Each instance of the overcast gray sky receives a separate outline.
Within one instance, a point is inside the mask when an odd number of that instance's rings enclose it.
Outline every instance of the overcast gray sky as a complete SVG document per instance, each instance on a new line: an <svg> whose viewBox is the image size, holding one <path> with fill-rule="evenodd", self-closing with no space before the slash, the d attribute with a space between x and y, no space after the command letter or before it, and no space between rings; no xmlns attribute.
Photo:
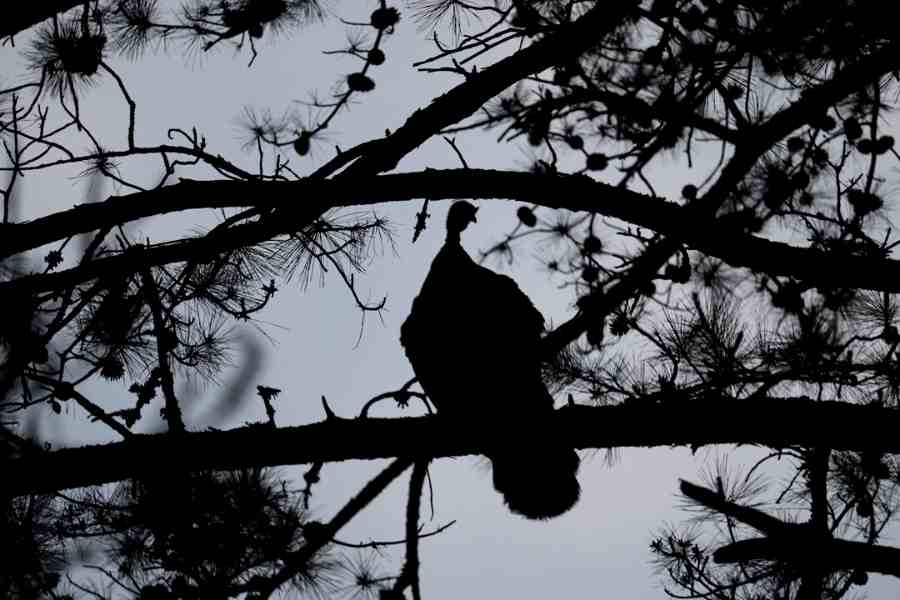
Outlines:
<svg viewBox="0 0 900 600"><path fill-rule="evenodd" d="M611 468L601 455L585 454L580 476L584 496L573 511L544 524L509 515L492 486L489 472L477 458L438 460L431 469L435 492L435 516L428 529L456 519L456 526L422 544L423 594L430 600L509 597L523 599L614 597L627 600L662 599L664 579L651 571L649 545L652 535L666 523L678 522L688 516L676 510L678 477L697 480L699 471L718 455L716 450L703 450L693 457L688 449L624 450ZM395 223L397 250L376 258L359 285L361 293L389 297L382 321L370 315L358 346L360 316L350 295L336 279L327 278L325 288L284 285L260 324L273 342L258 337L265 359L250 383L269 385L284 390L276 402L278 424L300 424L322 419L319 397L325 395L338 415L354 415L367 398L405 383L413 375L398 340L400 326L442 240L446 204L432 204L431 226L415 246L409 243L419 201L377 209ZM340 75L355 69L354 60L320 53L344 45L345 29L330 18L328 25L271 40L267 35L253 68L246 68L247 56L223 47L206 55L185 56L176 42L167 53L149 54L134 64L112 59L138 104L138 144L164 143L168 127L196 128L206 136L210 148L252 170L256 156L242 151L236 120L245 105L279 114L294 109L314 91L326 95ZM334 143L346 148L399 127L413 111L457 81L442 75L418 74L410 64L434 51L425 33L404 19L385 47L388 62L372 71L378 87L336 119L325 144L316 146L311 159L292 158L292 167L302 175L332 155ZM84 180L72 177L81 169L59 170L26 178L22 196L25 214L32 217L83 202ZM401 481L339 534L344 541L402 538L406 484ZM548 319L558 323L571 314L571 296L539 270L533 249L521 253L511 273ZM355 462L326 466L312 501L316 515L325 520L383 464ZM108 79L84 95L81 112L108 146L123 145L127 111L117 90ZM519 145L496 144L496 133L458 136L459 147L472 167L523 169L529 159ZM482 203L479 222L464 234L464 244L472 253L487 246L515 224L515 203ZM80 413L48 419L43 433L63 445L77 445L100 434ZM445 141L433 139L402 162L398 170L459 167L458 159ZM132 229L153 236L175 235L209 222L184 215L142 223ZM675 159L659 168L660 193L672 196L683 184L700 179ZM5 83L18 81L22 67L14 50L0 48L0 75ZM121 165L127 175L148 184L161 174L157 162L143 161ZM244 408L219 427L265 418L250 386ZM347 20L366 21L374 3L333 3L334 12ZM236 374L225 373L221 387L208 386L198 400L197 415L213 404ZM867 589L874 598L887 596L892 580L873 576ZM100 404L110 405L118 391L99 387L92 389ZM732 463L752 461L759 453L745 451L731 453ZM385 406L377 414L405 414Z"/></svg>

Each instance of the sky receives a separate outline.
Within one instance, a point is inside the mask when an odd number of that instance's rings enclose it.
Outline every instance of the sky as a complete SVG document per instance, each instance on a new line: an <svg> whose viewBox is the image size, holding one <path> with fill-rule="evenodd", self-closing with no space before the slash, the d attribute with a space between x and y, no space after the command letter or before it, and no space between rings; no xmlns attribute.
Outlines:
<svg viewBox="0 0 900 600"><path fill-rule="evenodd" d="M578 505L563 517L540 523L510 515L493 489L489 470L479 458L440 459L431 466L435 512L426 529L457 521L447 532L421 543L423 595L430 600L504 597L535 600L551 597L638 600L664 598L663 577L652 570L649 542L664 525L682 522L690 515L679 509L678 478L699 481L699 473L727 451L733 463L751 464L760 454L754 450L704 449L693 455L685 447L621 451L611 466L602 453L584 453L579 478L584 492ZM282 283L272 306L262 314L258 329L244 326L241 335L262 352L261 368L248 374L238 366L223 375L221 383L183 392L197 405L187 410L188 427L202 428L223 394L239 380L250 384L240 410L215 426L224 428L264 419L263 406L253 397L255 384L283 389L275 404L279 425L297 425L323 419L320 398L323 394L339 416L353 416L368 398L398 387L414 375L399 343L399 328L442 240L446 203L432 203L430 227L414 246L410 241L419 201L374 208L393 222L397 248L375 258L358 284L362 297L388 297L382 320L369 315L360 337L360 313L340 282L329 276L324 287ZM206 55L185 55L175 42L167 52L151 53L134 62L111 58L137 103L139 145L164 143L168 127L197 128L206 138L210 149L252 170L256 157L242 150L238 120L245 106L272 113L300 109L312 90L326 95L340 76L353 70L356 63L345 57L323 55L320 51L342 47L347 31L332 18L328 24L263 42L254 65L247 69L247 56L223 47ZM331 157L334 143L346 148L399 127L412 112L457 82L445 74L419 74L411 64L435 51L428 34L404 18L385 46L388 61L371 72L378 87L338 117L328 132L328 143L315 146L311 159L291 158L292 167L303 175ZM20 194L24 214L31 218L83 202L85 180L75 176L80 169L62 169L26 179ZM400 539L403 534L406 476L339 533L344 541ZM312 500L313 515L326 520L382 466L380 462L355 461L326 465ZM572 314L572 296L543 272L530 247L505 272L512 275L548 319L557 324ZM108 79L85 94L82 111L100 136L112 146L123 145L127 112L116 88ZM471 167L525 169L529 156L520 144L496 144L496 132L459 135L456 141ZM474 255L514 226L516 203L480 202L479 222L464 233L463 245ZM41 418L42 434L57 447L110 438L80 415L67 412L57 418ZM434 138L401 162L397 171L459 167L457 156L446 142ZM155 238L175 236L209 223L208 216L190 213L140 222L130 230ZM657 171L661 195L675 199L682 186L703 176L674 160ZM373 3L333 3L334 14L351 21L367 21ZM0 47L0 79L15 83L22 67L14 51ZM122 169L147 184L160 175L159 163L141 161ZM873 576L867 590L874 599L887 595L891 580ZM97 385L89 389L101 405L111 405L119 391ZM375 414L386 416L419 413L381 406ZM400 553L390 551L385 558L399 566ZM288 467L283 472L298 476L306 467ZM125 191L105 187L99 197Z"/></svg>

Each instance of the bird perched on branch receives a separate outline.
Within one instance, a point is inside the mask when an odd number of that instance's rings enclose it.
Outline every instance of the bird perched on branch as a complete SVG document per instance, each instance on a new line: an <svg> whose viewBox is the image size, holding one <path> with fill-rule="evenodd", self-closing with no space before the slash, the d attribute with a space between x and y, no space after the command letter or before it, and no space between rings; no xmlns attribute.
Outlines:
<svg viewBox="0 0 900 600"><path fill-rule="evenodd" d="M475 263L460 244L460 233L476 219L477 208L466 201L454 202L447 215L447 240L438 253L407 318L401 328L401 343L420 383L442 417L456 421L464 428L486 428L491 441L485 453L492 461L494 485L511 511L532 519L547 519L567 512L577 501L581 490L576 475L580 460L574 450L557 437L547 424L553 413L553 400L541 377L541 335L544 329L544 318L513 280Z"/></svg>

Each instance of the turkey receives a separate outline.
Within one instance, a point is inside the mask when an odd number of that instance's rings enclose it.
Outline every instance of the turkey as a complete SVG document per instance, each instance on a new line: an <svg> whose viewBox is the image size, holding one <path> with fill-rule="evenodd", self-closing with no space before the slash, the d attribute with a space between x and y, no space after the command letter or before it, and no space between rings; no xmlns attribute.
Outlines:
<svg viewBox="0 0 900 600"><path fill-rule="evenodd" d="M420 383L438 411L439 418L452 419L466 429L488 427L491 441L486 453L492 464L494 485L511 511L531 519L549 519L568 511L577 501L581 490L576 477L579 464L578 455L547 428L547 419L553 416L553 400L541 378L541 339L545 319L512 279L476 264L460 245L460 233L476 219L477 208L466 201L453 203L447 215L447 239L435 258L408 317L401 327L401 343Z"/></svg>

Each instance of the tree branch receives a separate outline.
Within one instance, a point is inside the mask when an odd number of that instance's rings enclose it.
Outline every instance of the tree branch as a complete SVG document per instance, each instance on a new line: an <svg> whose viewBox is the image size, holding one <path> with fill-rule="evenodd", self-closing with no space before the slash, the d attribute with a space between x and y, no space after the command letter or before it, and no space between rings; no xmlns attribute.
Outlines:
<svg viewBox="0 0 900 600"><path fill-rule="evenodd" d="M687 205L685 210L698 227L713 227L715 214L766 152L776 143L834 105L900 66L900 41L886 45L878 51L842 68L833 78L802 92L796 101L759 124L745 131L741 141L715 181L704 195ZM665 237L653 244L633 262L628 276L609 289L597 291L583 302L579 313L552 332L544 341L546 353L557 352L576 339L587 329L592 321L603 317L637 292L642 284L652 279L655 274L678 250L680 244L677 238Z"/></svg>
<svg viewBox="0 0 900 600"><path fill-rule="evenodd" d="M0 22L0 38L13 35L40 23L44 20L83 4L85 0L45 0L40 2L15 3L4 10L3 18Z"/></svg>
<svg viewBox="0 0 900 600"><path fill-rule="evenodd" d="M622 22L624 17L636 9L631 2L597 4L574 22L563 26L527 47L469 76L465 81L431 102L428 106L413 113L403 125L386 138L372 151L368 152L348 167L340 176L355 177L389 171L395 168L401 159L434 135L474 113L489 100L526 77L576 57L602 42L604 36L614 31Z"/></svg>
<svg viewBox="0 0 900 600"><path fill-rule="evenodd" d="M750 235L738 228L721 223L704 226L691 216L686 207L580 176L539 174L505 171L454 169L441 171L433 170L353 179L321 180L306 179L294 182L187 181L161 189L110 198L103 202L83 205L23 224L6 225L0 247L0 258L103 227L114 226L150 216L203 208L300 206L304 212L293 219L277 218L236 226L215 237L204 236L143 249L137 265L135 256L123 255L98 259L67 270L25 277L0 284L0 293L30 290L34 292L60 289L104 275L136 272L143 265L153 266L192 259L205 253L225 251L301 228L303 222L328 207L347 207L419 199L499 198L531 203L549 208L600 214L653 230L734 266L771 274L790 276L827 287L851 287L900 293L900 261L856 256L796 247Z"/></svg>
<svg viewBox="0 0 900 600"><path fill-rule="evenodd" d="M165 401L165 419L172 433L182 433L185 429L182 413L174 389L174 377L169 359L169 353L171 349L177 346L177 339L172 339L176 335L174 331L166 326L164 311L158 291L157 284L149 267L145 267L142 273L142 289L153 318L153 329L156 341L160 388L162 388Z"/></svg>
<svg viewBox="0 0 900 600"><path fill-rule="evenodd" d="M31 454L2 464L3 487L13 494L42 493L170 472L174 468L189 470L223 470L240 468L404 457L412 459L482 454L497 433L474 428L459 429L438 416L417 418L332 420L301 426L274 429L261 424L228 431L191 432L174 439L165 435L136 435L127 441ZM712 444L757 444L775 448L794 446L821 446L841 450L873 450L900 455L900 412L894 409L831 402L819 402L804 398L737 401L722 397L683 402L671 401L652 406L570 407L558 410L555 424L574 448L652 447L680 445L693 447ZM729 427L710 427L709 422L727 422ZM800 422L815 422L817 427L796 427Z"/></svg>
<svg viewBox="0 0 900 600"><path fill-rule="evenodd" d="M348 501L328 523L322 525L314 536L307 535L306 543L302 548L286 557L284 568L273 576L262 591L262 598L268 598L281 586L301 572L307 564L324 545L330 542L337 533L356 515L367 506L379 495L404 471L410 466L411 461L404 459L396 459L363 487L360 492Z"/></svg>
<svg viewBox="0 0 900 600"><path fill-rule="evenodd" d="M807 572L803 580L809 594L819 591L824 572L839 570L862 570L900 577L900 549L847 540L832 538L827 529L823 532L815 523L797 523L785 522L758 509L729 501L714 491L686 481L681 481L680 489L685 496L704 506L747 525L765 534L766 538L754 538L737 541L718 548L713 554L714 562L722 564L739 563L757 560L777 561L797 567Z"/></svg>
<svg viewBox="0 0 900 600"><path fill-rule="evenodd" d="M900 548L891 547L839 539L824 540L807 536L799 536L792 538L775 540L768 538L755 538L743 540L723 546L714 552L713 557L716 563L724 564L757 560L769 560L792 564L799 561L812 562L824 571L849 570L860 570L900 577Z"/></svg>

